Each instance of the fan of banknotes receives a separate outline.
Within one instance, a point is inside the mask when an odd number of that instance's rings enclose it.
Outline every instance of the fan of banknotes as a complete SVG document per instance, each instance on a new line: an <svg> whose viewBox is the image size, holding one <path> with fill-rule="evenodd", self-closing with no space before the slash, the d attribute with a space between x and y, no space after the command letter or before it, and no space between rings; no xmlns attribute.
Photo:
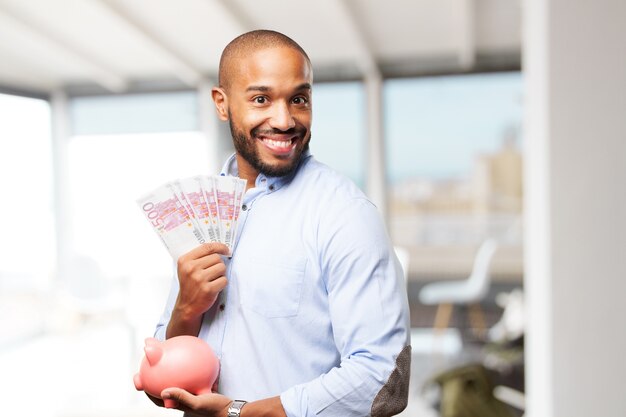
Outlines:
<svg viewBox="0 0 626 417"><path fill-rule="evenodd" d="M174 259L205 242L222 242L232 250L236 239L237 223L246 186L246 180L230 176L195 176L166 183L136 201L145 216L161 239Z"/></svg>

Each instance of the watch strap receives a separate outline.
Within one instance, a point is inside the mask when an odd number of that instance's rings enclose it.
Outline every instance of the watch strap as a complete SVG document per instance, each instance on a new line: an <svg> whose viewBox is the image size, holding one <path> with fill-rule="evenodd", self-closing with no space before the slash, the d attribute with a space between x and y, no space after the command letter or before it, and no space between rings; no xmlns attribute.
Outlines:
<svg viewBox="0 0 626 417"><path fill-rule="evenodd" d="M228 409L228 412L227 417L240 417L241 410L243 407L247 402L243 400L234 400L230 405Z"/></svg>

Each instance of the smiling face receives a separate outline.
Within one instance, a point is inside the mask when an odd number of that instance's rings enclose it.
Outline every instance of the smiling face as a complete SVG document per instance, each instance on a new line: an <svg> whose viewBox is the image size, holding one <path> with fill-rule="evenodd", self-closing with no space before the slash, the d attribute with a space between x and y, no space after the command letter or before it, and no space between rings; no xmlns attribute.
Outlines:
<svg viewBox="0 0 626 417"><path fill-rule="evenodd" d="M311 106L311 95L312 73L308 60L296 49L284 46L278 46L258 50L239 59L227 86L213 89L213 95L220 119L229 121L235 147L240 176L248 180L248 184L252 186L258 174L262 173L269 176L283 176L292 172L298 164L301 155L308 147L312 117Z"/></svg>

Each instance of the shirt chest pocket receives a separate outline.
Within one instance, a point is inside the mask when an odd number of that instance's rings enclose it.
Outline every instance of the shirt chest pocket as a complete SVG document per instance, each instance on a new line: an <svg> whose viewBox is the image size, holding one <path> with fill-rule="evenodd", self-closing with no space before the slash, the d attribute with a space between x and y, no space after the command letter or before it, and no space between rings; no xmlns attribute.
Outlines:
<svg viewBox="0 0 626 417"><path fill-rule="evenodd" d="M252 311L267 318L276 318L297 316L299 309L303 291L306 264L306 260L283 260L271 263L264 259L251 259L238 267L238 281L241 305L243 309Z"/></svg>

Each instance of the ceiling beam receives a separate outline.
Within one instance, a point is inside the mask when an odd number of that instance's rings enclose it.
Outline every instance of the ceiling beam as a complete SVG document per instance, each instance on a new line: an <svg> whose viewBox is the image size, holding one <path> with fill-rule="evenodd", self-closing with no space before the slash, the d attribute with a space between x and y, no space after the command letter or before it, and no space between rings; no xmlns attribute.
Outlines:
<svg viewBox="0 0 626 417"><path fill-rule="evenodd" d="M0 13L3 19L10 20L14 25L18 29L27 36L34 38L37 42L53 51L57 51L67 56L69 56L75 61L86 68L93 81L107 90L113 92L120 92L125 89L127 82L122 76L101 62L92 54L82 49L53 31L48 29L36 22L14 7L10 6L6 3L0 3Z"/></svg>
<svg viewBox="0 0 626 417"><path fill-rule="evenodd" d="M252 18L240 7L238 5L235 1L229 0L218 0L216 1L210 1L213 6L216 3L220 5L225 12L232 17L232 18L238 26L238 33L244 33L258 28L257 27L256 24Z"/></svg>
<svg viewBox="0 0 626 417"><path fill-rule="evenodd" d="M110 0L91 0L102 5L113 15L128 26L132 30L139 35L159 52L163 59L167 60L171 66L176 77L185 84L190 87L196 87L204 77L202 71L168 44L158 32L150 28L135 17L118 2Z"/></svg>
<svg viewBox="0 0 626 417"><path fill-rule="evenodd" d="M36 90L30 87L28 88L22 88L22 87L10 84L13 81L7 79L0 82L0 94L4 94L24 97L37 99L48 100L51 94L45 90Z"/></svg>
<svg viewBox="0 0 626 417"><path fill-rule="evenodd" d="M362 29L353 12L349 7L346 0L333 0L328 3L335 5L336 12L348 30L351 42L357 54L357 64L364 77L380 77L381 73L371 48L365 35L365 31Z"/></svg>

